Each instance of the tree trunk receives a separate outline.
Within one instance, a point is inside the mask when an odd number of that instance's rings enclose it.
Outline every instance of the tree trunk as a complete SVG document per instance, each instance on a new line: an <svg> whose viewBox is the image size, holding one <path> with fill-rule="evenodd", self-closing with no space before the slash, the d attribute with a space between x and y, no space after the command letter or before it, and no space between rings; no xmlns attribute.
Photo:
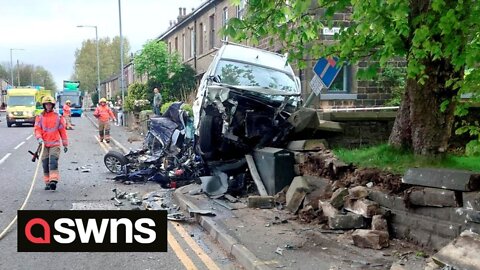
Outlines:
<svg viewBox="0 0 480 270"><path fill-rule="evenodd" d="M445 59L434 61L427 61L424 63L426 67L425 73L428 77L424 84L420 84L416 79L407 79L405 95L397 115L393 129L389 139L390 144L397 147L411 147L416 155L435 155L445 152L448 146L448 141L451 135L454 117L454 111L455 107L454 102L451 102L442 113L441 108L441 103L445 100L452 101L452 97L456 94L456 90L445 87L445 82L450 76L455 77L460 76L462 72L454 72L453 68Z"/></svg>

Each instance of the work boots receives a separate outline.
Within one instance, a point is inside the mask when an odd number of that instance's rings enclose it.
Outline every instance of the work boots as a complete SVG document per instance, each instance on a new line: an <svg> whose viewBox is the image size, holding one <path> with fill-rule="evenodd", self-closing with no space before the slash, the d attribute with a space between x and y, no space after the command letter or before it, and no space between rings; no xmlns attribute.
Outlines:
<svg viewBox="0 0 480 270"><path fill-rule="evenodd" d="M52 189L50 187L50 183L46 183L45 188L43 189L48 190Z"/></svg>
<svg viewBox="0 0 480 270"><path fill-rule="evenodd" d="M50 184L50 190L56 190L56 187L57 181L50 181L49 186Z"/></svg>

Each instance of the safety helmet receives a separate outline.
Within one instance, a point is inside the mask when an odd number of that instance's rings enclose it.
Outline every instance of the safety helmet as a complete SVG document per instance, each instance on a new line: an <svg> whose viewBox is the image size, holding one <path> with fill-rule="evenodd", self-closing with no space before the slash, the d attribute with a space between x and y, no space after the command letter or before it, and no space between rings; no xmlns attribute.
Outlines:
<svg viewBox="0 0 480 270"><path fill-rule="evenodd" d="M72 102L69 100L68 100L64 103L69 104Z"/></svg>
<svg viewBox="0 0 480 270"><path fill-rule="evenodd" d="M54 106L51 108L55 107L55 99L51 96L44 96L42 99L42 105L44 109L46 109L45 105L48 103L50 103Z"/></svg>
<svg viewBox="0 0 480 270"><path fill-rule="evenodd" d="M55 104L55 101L53 97L51 96L44 96L42 100L42 104L50 103Z"/></svg>
<svg viewBox="0 0 480 270"><path fill-rule="evenodd" d="M101 103L104 102L106 103L107 102L106 98L101 98L99 102Z"/></svg>

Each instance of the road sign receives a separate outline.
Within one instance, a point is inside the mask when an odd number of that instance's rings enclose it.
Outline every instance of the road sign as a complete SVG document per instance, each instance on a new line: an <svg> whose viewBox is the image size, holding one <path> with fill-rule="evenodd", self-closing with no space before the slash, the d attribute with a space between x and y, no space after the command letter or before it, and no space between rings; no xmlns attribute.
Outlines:
<svg viewBox="0 0 480 270"><path fill-rule="evenodd" d="M325 87L323 84L323 83L319 77L315 74L314 75L314 76L310 82L310 87L311 85L312 90L316 95L320 95L321 94L321 90Z"/></svg>
<svg viewBox="0 0 480 270"><path fill-rule="evenodd" d="M333 82L340 71L341 70L341 66L337 65L338 60L339 59L335 57L331 57L325 58L323 57L318 60L313 69L314 73L318 76L326 88L329 88Z"/></svg>

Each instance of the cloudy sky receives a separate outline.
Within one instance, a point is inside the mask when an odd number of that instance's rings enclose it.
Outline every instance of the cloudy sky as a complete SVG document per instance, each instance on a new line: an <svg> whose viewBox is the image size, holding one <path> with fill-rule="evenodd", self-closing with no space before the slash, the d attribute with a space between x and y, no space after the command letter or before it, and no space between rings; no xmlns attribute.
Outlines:
<svg viewBox="0 0 480 270"><path fill-rule="evenodd" d="M19 51L13 51L13 62L16 63L17 59L22 63L42 66L51 72L58 87L62 85L62 81L69 78L73 71L74 55L75 50L81 47L82 40L95 39L95 28L77 28L76 25L97 25L99 38L106 37L112 38L119 35L119 17L118 0L0 0L0 63L10 65L10 48L20 48L25 50ZM158 36L168 29L169 21L177 18L179 6L187 8L187 13L201 5L205 0L121 0L122 22L122 33L129 41L133 52L140 50L145 42Z"/></svg>

